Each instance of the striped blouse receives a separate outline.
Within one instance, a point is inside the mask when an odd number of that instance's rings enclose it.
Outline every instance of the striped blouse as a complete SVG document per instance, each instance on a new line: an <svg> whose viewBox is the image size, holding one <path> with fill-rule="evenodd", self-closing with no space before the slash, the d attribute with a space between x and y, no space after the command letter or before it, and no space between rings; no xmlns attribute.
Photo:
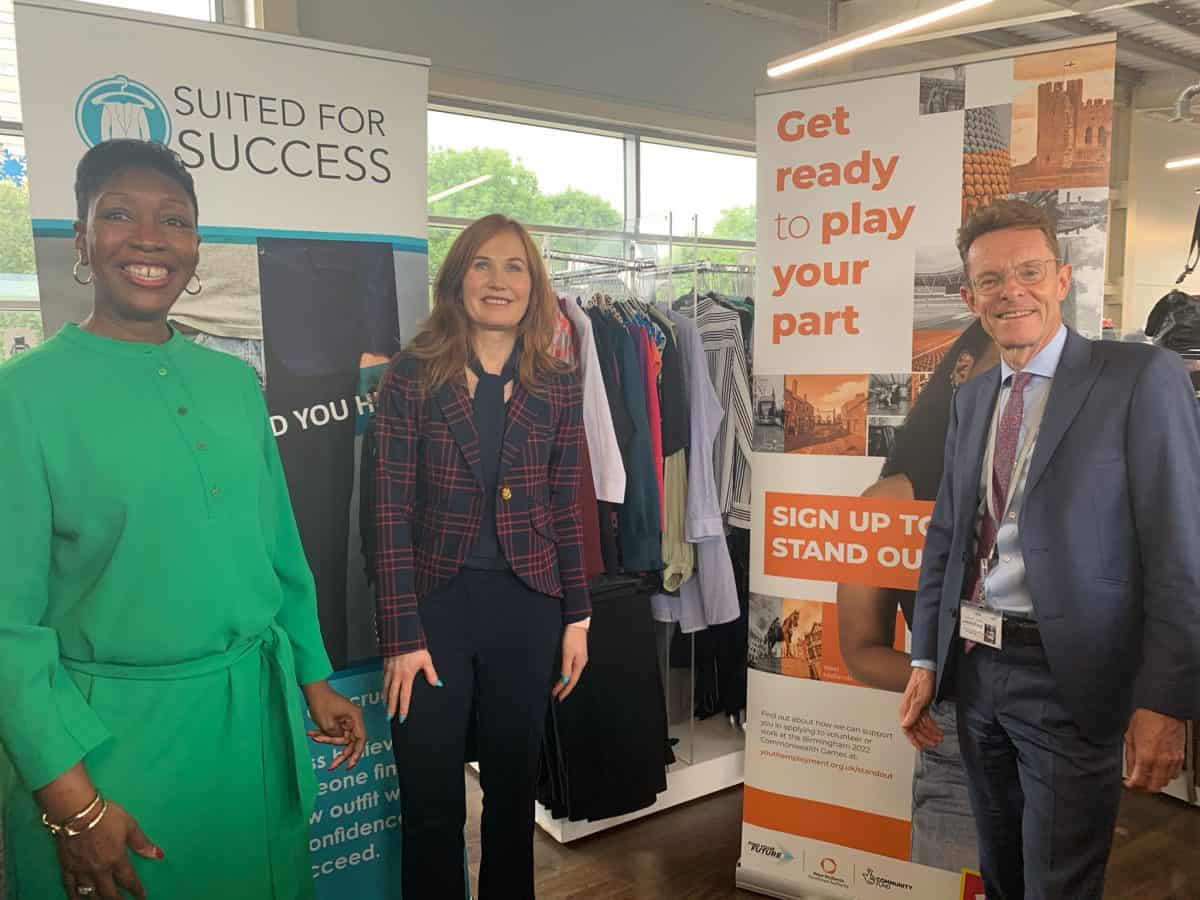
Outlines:
<svg viewBox="0 0 1200 900"><path fill-rule="evenodd" d="M740 314L707 297L701 297L694 305L690 298L676 305L677 310L695 321L701 336L708 363L710 377L726 413L714 447L714 462L722 512L730 526L749 530L751 523L751 471L753 428L751 393Z"/></svg>

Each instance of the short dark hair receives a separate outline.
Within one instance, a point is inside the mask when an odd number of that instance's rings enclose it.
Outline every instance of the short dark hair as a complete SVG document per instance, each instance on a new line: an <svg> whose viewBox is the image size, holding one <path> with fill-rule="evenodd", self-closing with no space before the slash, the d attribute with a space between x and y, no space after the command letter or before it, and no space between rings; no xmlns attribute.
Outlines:
<svg viewBox="0 0 1200 900"><path fill-rule="evenodd" d="M973 212L959 230L957 237L957 246L965 271L967 264L967 255L972 244L983 235L996 231L1011 228L1035 229L1041 231L1056 260L1061 258L1061 252L1057 236L1046 212L1041 208L1024 200L1014 199L997 199Z"/></svg>
<svg viewBox="0 0 1200 900"><path fill-rule="evenodd" d="M123 171L139 168L153 170L175 181L187 194L198 217L198 205L193 178L176 152L161 143L130 139L114 139L97 144L88 150L79 161L76 171L75 188L78 220L82 221L86 219L90 201L110 178Z"/></svg>

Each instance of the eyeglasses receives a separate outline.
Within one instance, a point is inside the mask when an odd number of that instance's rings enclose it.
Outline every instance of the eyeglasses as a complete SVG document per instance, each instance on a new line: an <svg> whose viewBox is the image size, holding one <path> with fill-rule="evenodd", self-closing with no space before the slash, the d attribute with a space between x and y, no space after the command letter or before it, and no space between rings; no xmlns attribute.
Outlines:
<svg viewBox="0 0 1200 900"><path fill-rule="evenodd" d="M1010 272L1014 275L1019 284L1029 287L1039 284L1046 278L1048 265L1052 263L1057 267L1059 260L1052 258L1036 260L1028 260L1006 268L1003 272L985 272L969 281L976 293L984 296L998 294L1003 290Z"/></svg>

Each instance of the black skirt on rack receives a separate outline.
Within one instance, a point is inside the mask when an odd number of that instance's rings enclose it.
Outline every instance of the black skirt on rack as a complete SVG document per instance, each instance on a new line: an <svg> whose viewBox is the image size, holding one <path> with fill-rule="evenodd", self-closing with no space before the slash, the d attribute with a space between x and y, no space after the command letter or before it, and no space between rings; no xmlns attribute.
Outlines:
<svg viewBox="0 0 1200 900"><path fill-rule="evenodd" d="M557 818L592 821L627 814L654 804L657 794L666 789L666 764L674 759L669 748L667 715L649 598L654 589L639 578L602 578L590 587L593 611L589 634L589 662L577 687L567 701L551 704L545 729L538 800Z"/></svg>

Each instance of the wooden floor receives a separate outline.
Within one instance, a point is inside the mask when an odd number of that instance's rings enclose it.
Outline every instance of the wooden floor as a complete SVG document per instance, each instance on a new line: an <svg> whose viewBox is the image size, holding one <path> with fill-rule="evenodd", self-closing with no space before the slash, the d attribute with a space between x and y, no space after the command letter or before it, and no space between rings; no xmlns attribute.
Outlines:
<svg viewBox="0 0 1200 900"><path fill-rule="evenodd" d="M539 900L710 900L759 897L734 888L734 875L740 847L741 791L737 788L568 845L560 845L537 830L535 840L536 880ZM1166 797L1129 794L1123 798L1104 900L1200 900L1200 810ZM481 796L475 776L468 774L468 836L473 893L477 886Z"/></svg>

